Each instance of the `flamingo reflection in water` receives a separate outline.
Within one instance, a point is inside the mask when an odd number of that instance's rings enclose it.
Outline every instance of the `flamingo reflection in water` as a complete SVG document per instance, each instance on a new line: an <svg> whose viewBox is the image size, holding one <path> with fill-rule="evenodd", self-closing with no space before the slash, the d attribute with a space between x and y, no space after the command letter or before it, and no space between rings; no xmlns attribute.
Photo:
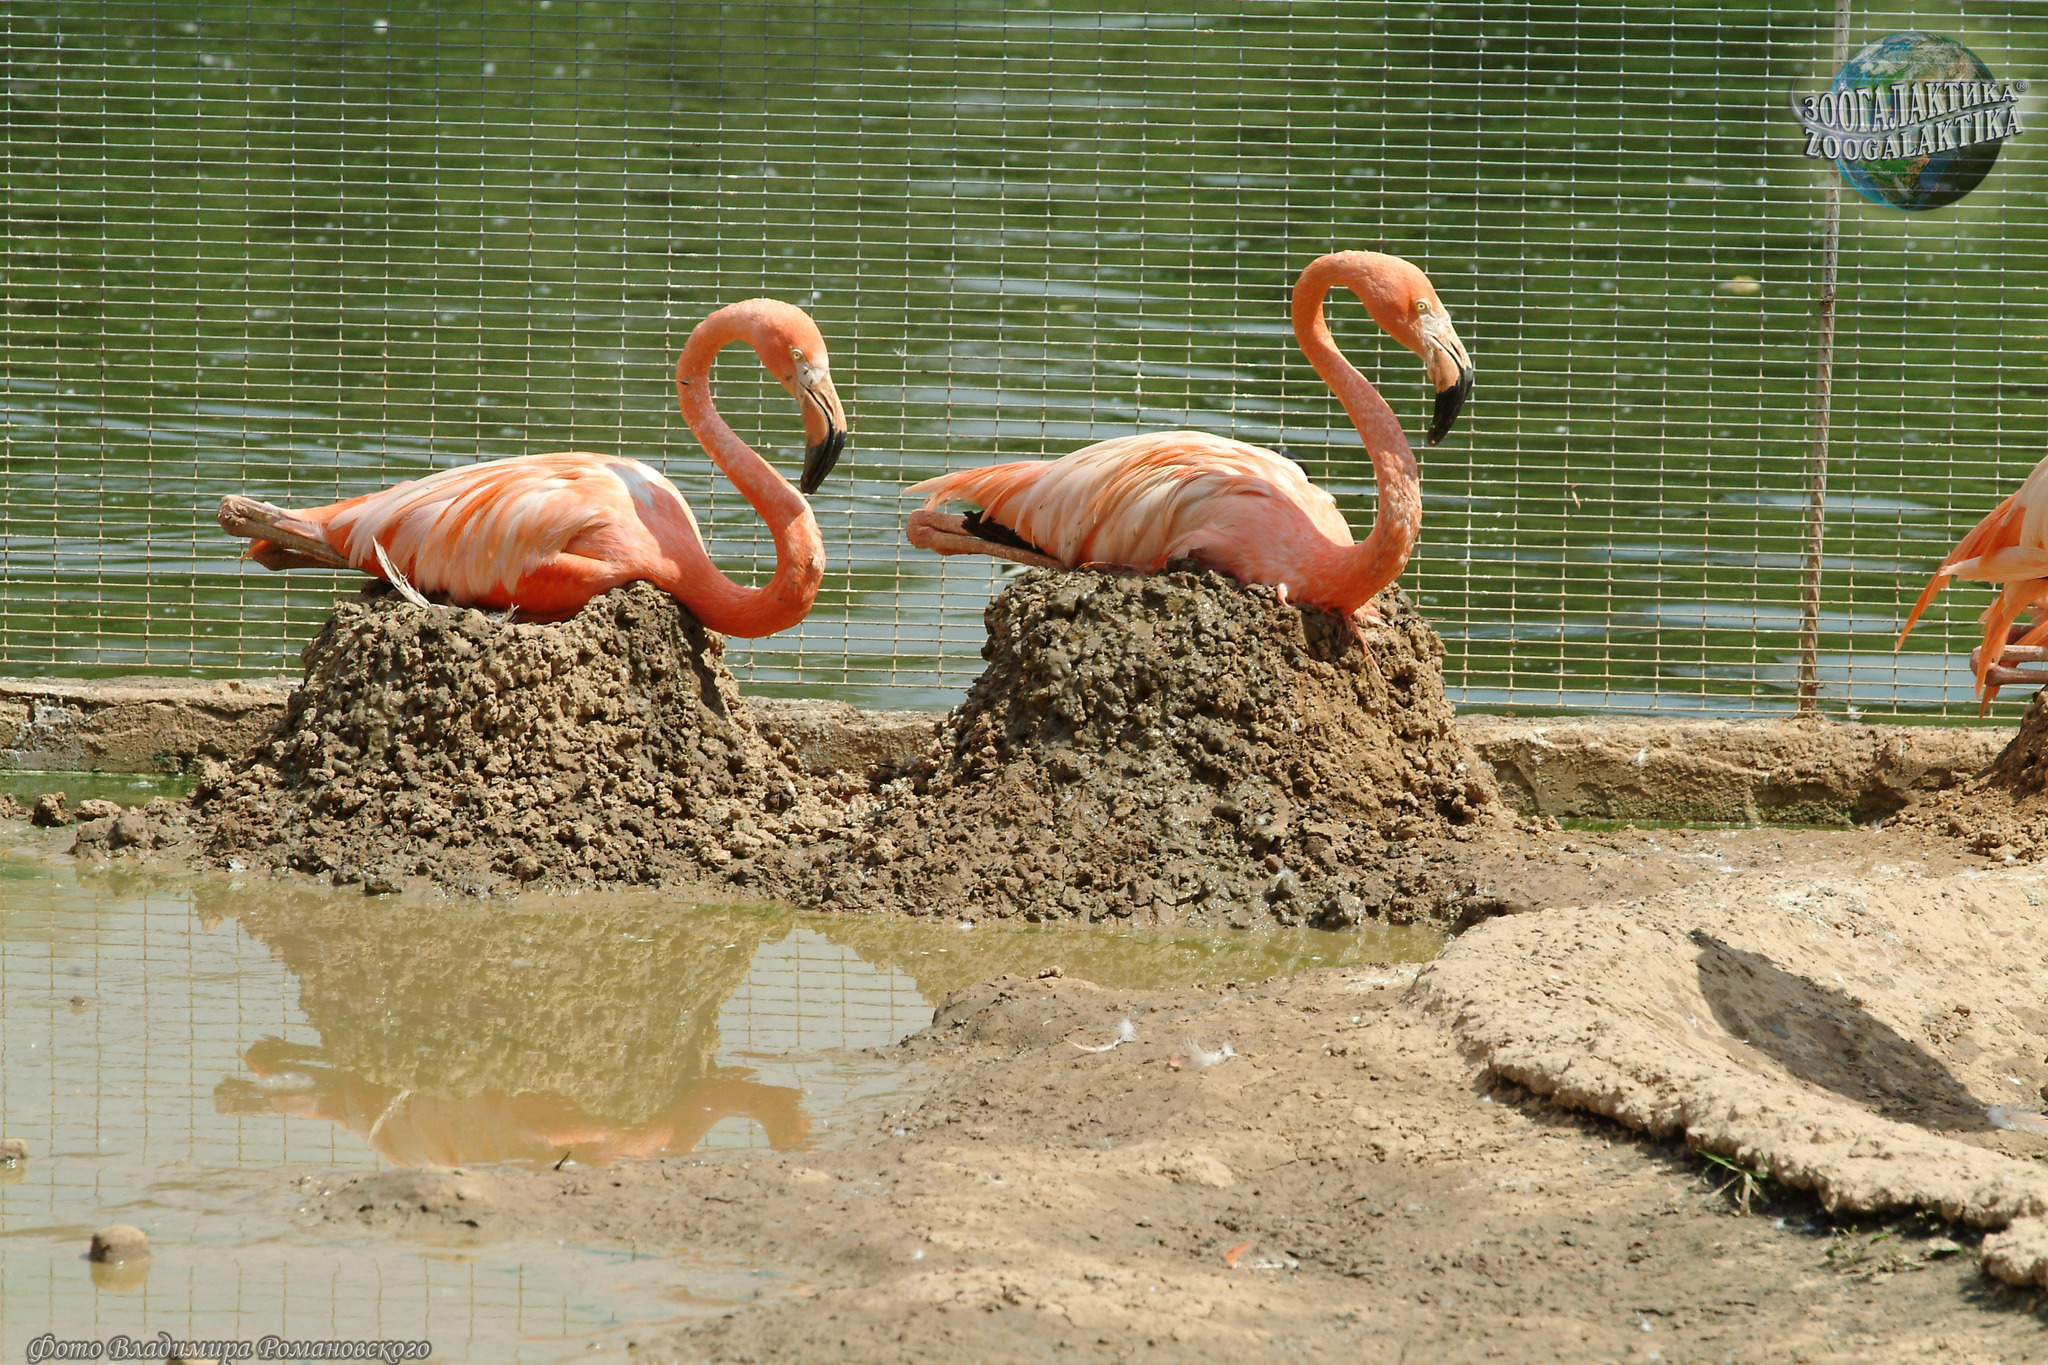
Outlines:
<svg viewBox="0 0 2048 1365"><path fill-rule="evenodd" d="M253 1044L242 1058L256 1079L228 1078L215 1087L216 1108L225 1113L282 1115L330 1120L356 1134L379 1156L399 1167L441 1167L502 1162L556 1163L567 1157L586 1166L633 1158L683 1155L695 1150L712 1128L727 1118L744 1117L761 1125L771 1148L786 1150L803 1146L811 1133L800 1090L753 1081L745 1068L717 1068L688 1082L664 1109L632 1122L605 1119L558 1093L487 1088L459 1098L431 1095L359 1078L324 1064L320 1050L268 1037Z"/></svg>

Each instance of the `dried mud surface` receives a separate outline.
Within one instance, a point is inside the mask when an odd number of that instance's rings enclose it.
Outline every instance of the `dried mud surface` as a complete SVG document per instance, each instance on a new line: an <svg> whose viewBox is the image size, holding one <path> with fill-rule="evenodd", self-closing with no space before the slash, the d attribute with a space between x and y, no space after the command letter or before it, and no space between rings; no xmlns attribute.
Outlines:
<svg viewBox="0 0 2048 1365"><path fill-rule="evenodd" d="M2048 1021L2037 942L2047 881L2025 868L1923 879L1902 866L1876 866L1877 878L1742 878L1622 906L1594 906L1478 926L1420 975L1416 998L1491 1075L1661 1137L1674 1137L1813 1194L1830 1213L1863 1215L1919 1209L1973 1227L2009 1230L1985 1243L1991 1271L2007 1281L2048 1285L2048 1103Z"/></svg>
<svg viewBox="0 0 2048 1365"><path fill-rule="evenodd" d="M475 611L415 608L378 584L340 606L304 654L306 674L276 732L236 765L203 764L193 799L198 844L211 862L296 871L374 892L396 890L415 877L461 893L484 894L526 886L677 883L715 895L732 860L826 819L818 789L790 752L774 752L752 725L734 679L722 663L723 638L705 630L673 599L644 583L616 590L560 625L503 624Z"/></svg>
<svg viewBox="0 0 2048 1365"><path fill-rule="evenodd" d="M1334 616L1280 604L1273 593L1183 564L1159 575L1031 571L987 608L986 670L912 769L883 788L879 803L817 841L756 858L750 884L777 898L847 910L1105 920L1345 925L1363 920L1455 920L1479 891L1458 869L1458 846L1512 822L1484 765L1459 735L1441 684L1442 643L1395 589L1378 600L1385 621L1365 631L1365 652Z"/></svg>

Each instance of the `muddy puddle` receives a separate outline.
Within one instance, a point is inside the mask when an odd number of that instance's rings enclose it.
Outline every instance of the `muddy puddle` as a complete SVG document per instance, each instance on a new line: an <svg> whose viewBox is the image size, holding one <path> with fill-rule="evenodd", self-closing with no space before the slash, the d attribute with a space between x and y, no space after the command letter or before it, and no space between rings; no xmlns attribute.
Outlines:
<svg viewBox="0 0 2048 1365"><path fill-rule="evenodd" d="M1430 958L1441 939L1423 930L1198 937L797 915L772 909L690 906L649 893L476 902L141 873L72 862L70 829L43 830L0 821L0 1130L29 1144L31 1159L0 1176L0 1356L15 1358L36 1335L428 1338L438 1360L551 1361L632 1331L803 1289L784 1268L693 1255L688 1247L338 1239L303 1220L292 1192L341 1173L410 1166L603 1164L724 1149L817 1147L899 1099L920 1077L881 1049L925 1025L950 990L1006 973L1061 972L1120 987L1256 981L1318 965ZM82 1253L92 1229L121 1221L144 1227L156 1250L144 1273L96 1280ZM134 801L175 790L143 778L9 777L8 789Z"/></svg>

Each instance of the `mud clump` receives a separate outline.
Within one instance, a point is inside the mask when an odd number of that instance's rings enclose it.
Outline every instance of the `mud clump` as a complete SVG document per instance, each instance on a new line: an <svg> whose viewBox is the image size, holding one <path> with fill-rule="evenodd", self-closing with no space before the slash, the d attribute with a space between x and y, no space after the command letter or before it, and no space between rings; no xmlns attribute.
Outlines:
<svg viewBox="0 0 2048 1365"><path fill-rule="evenodd" d="M183 803L157 796L141 807L126 809L108 800L83 801L77 811L79 822L70 853L79 856L94 856L124 851L145 852L175 844L186 822Z"/></svg>
<svg viewBox="0 0 2048 1365"><path fill-rule="evenodd" d="M1031 571L987 608L986 670L911 771L882 786L878 804L805 846L754 859L754 884L768 894L839 909L1053 919L1351 924L1366 919L1456 918L1456 903L1475 889L1446 868L1453 843L1474 838L1482 816L1505 811L1489 772L1459 735L1441 685L1441 642L1396 589L1383 594L1363 652L1346 623L1186 563L1158 575Z"/></svg>
<svg viewBox="0 0 2048 1365"><path fill-rule="evenodd" d="M2011 861L2030 861L2048 857L2048 689L2033 698L2014 737L1984 771L1955 791L1924 795L1899 814L1898 822L1963 839L1976 852Z"/></svg>
<svg viewBox="0 0 2048 1365"><path fill-rule="evenodd" d="M723 641L666 594L642 582L606 594L568 622L550 625L506 624L473 610L415 607L378 583L339 607L304 653L305 677L276 732L236 766L205 764L193 796L203 854L217 863L289 868L376 893L401 889L413 877L474 895L533 886L680 881L710 890L733 859L776 844L806 819L822 825L814 783L758 734L723 658Z"/></svg>

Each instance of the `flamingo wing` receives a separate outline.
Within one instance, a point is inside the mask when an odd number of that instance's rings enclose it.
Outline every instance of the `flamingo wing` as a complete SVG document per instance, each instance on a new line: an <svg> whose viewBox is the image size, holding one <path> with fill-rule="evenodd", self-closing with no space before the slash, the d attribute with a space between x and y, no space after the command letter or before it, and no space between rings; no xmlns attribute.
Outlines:
<svg viewBox="0 0 2048 1365"><path fill-rule="evenodd" d="M1252 552L1271 527L1274 512L1292 509L1335 544L1351 544L1350 529L1328 494L1308 481L1295 463L1270 450L1200 432L1178 431L1107 440L1053 461L1011 463L955 472L914 485L909 492L923 495L926 510L957 500L981 508L981 522L998 525L1065 565L1116 564L1152 572L1172 557L1196 550Z"/></svg>
<svg viewBox="0 0 2048 1365"><path fill-rule="evenodd" d="M634 460L571 452L488 462L449 470L323 509L326 539L357 568L381 576L374 546L381 543L399 570L423 592L444 594L457 603L496 607L515 603L539 611L559 610L558 603L525 600L536 576L547 581L550 598L564 589L587 597L646 573L660 553L642 518L649 514L683 517L694 531L695 523L678 490L659 472ZM551 581L565 576L588 581L579 586Z"/></svg>

